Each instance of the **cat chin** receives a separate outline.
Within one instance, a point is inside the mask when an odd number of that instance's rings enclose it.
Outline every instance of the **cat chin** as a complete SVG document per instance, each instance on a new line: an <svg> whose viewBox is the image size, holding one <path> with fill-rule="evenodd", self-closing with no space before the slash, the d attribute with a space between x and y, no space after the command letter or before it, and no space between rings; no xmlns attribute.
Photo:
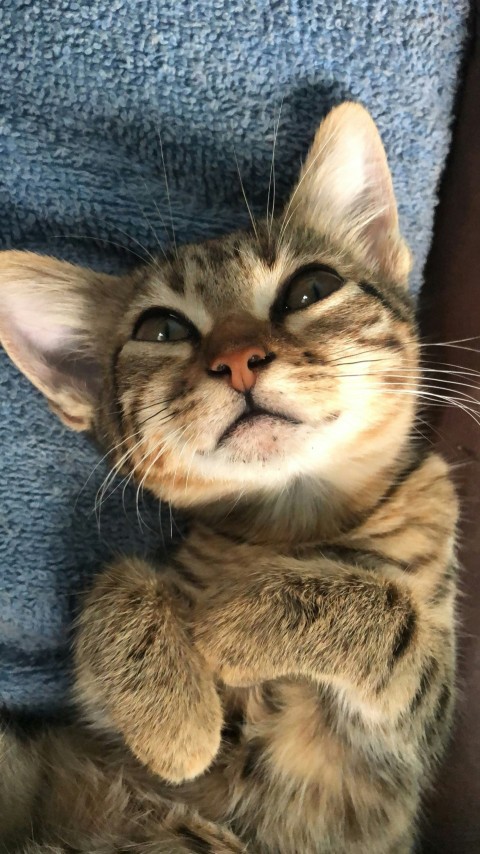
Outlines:
<svg viewBox="0 0 480 854"><path fill-rule="evenodd" d="M294 423L267 417L241 424L213 449L208 451L196 451L189 470L191 476L196 475L207 491L226 497L262 492L282 494L288 485L294 482L316 483L346 494L359 491L376 471L384 468L398 456L398 451L408 433L407 425L398 417L394 425L387 421L383 429L372 432L372 427L378 428L378 423L364 420L356 410L330 414L314 426L303 423Z"/></svg>
<svg viewBox="0 0 480 854"><path fill-rule="evenodd" d="M295 442L296 436L299 430L299 425L277 418L265 415L246 422L241 422L220 445L221 450L228 455L232 463L237 462L241 464L254 463L267 463L282 457L289 452L292 441Z"/></svg>
<svg viewBox="0 0 480 854"><path fill-rule="evenodd" d="M305 424L296 424L274 418L262 417L255 421L240 425L213 451L206 453L198 453L193 466L199 475L209 481L217 480L230 483L232 487L258 490L260 488L282 487L289 481L304 475L309 475L315 467L315 463L324 428L320 430Z"/></svg>

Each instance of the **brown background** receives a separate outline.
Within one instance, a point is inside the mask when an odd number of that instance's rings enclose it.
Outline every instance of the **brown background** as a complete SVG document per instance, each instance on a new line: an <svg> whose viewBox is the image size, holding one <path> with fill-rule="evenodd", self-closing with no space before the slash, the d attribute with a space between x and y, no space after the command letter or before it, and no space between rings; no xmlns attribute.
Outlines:
<svg viewBox="0 0 480 854"><path fill-rule="evenodd" d="M455 735L446 764L441 772L436 794L425 808L423 854L480 854L480 406L477 426L472 418L449 406L439 417L437 409L432 436L434 442L451 461L458 464L455 475L463 505L460 546L462 596L459 603L459 684L460 694ZM435 353L441 360L480 371L480 39L479 34L480 6L479 2L472 12L471 43L467 46L463 80L458 99L452 150L443 181L432 248L427 268L421 310L423 335L425 341L446 341L474 336L479 338L460 346L477 348L478 352L455 348L434 347L426 351L430 357ZM480 377L478 389L458 388L480 401ZM473 384L475 379L437 375Z"/></svg>

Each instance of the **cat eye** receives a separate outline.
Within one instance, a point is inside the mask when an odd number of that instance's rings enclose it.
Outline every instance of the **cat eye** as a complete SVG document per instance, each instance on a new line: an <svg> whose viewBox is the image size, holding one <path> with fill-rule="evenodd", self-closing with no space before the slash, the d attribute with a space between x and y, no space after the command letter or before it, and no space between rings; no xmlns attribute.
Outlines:
<svg viewBox="0 0 480 854"><path fill-rule="evenodd" d="M181 315L164 309L150 309L141 315L134 328L132 336L134 340L149 342L165 343L195 339L198 334L194 326Z"/></svg>
<svg viewBox="0 0 480 854"><path fill-rule="evenodd" d="M333 269L323 266L308 267L298 273L291 279L283 296L283 303L281 307L284 312L293 312L306 308L315 303L324 299L344 285L344 281Z"/></svg>

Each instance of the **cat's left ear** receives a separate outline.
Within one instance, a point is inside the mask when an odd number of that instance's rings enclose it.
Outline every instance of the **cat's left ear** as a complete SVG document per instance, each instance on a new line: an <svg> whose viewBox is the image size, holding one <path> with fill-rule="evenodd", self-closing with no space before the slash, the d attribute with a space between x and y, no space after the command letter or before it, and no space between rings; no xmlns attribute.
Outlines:
<svg viewBox="0 0 480 854"><path fill-rule="evenodd" d="M98 391L102 377L102 355L123 296L122 279L94 272L62 261L28 252L8 251L0 254L0 342L15 364L47 398L51 407L66 425L76 430L88 430L92 426Z"/></svg>
<svg viewBox="0 0 480 854"><path fill-rule="evenodd" d="M411 264L410 253L400 234L394 190L385 152L379 133L371 116L360 104L347 102L333 109L327 116L318 129L285 215L295 222L324 234L342 249L346 248L380 277L403 284L407 282Z"/></svg>

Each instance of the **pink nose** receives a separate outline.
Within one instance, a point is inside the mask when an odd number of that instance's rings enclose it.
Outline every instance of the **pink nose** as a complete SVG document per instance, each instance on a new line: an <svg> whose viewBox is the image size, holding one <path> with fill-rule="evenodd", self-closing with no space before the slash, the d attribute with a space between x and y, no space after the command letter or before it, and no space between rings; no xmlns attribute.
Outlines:
<svg viewBox="0 0 480 854"><path fill-rule="evenodd" d="M251 390L255 384L257 376L256 368L265 360L267 355L265 351L262 347L254 347L250 347L226 352L216 357L210 364L210 370L216 373L225 374L228 378L231 387L240 392L247 392Z"/></svg>

